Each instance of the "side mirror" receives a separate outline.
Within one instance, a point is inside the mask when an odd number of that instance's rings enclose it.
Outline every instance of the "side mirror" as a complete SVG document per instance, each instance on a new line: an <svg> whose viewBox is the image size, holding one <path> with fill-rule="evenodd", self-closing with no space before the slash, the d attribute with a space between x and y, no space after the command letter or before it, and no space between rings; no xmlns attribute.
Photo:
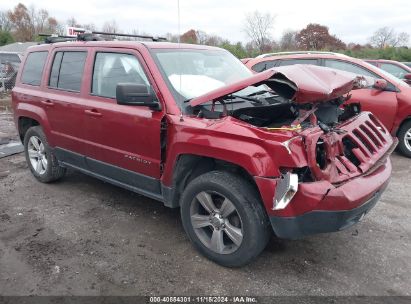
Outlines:
<svg viewBox="0 0 411 304"><path fill-rule="evenodd" d="M117 103L121 105L146 106L154 110L161 110L160 103L156 99L154 92L148 86L144 84L126 83L118 83L116 89L116 95Z"/></svg>
<svg viewBox="0 0 411 304"><path fill-rule="evenodd" d="M408 73L404 75L404 79L409 80L411 80L411 73Z"/></svg>
<svg viewBox="0 0 411 304"><path fill-rule="evenodd" d="M373 88L375 88L375 89L383 91L384 90L387 88L387 81L383 79L376 79L374 83Z"/></svg>

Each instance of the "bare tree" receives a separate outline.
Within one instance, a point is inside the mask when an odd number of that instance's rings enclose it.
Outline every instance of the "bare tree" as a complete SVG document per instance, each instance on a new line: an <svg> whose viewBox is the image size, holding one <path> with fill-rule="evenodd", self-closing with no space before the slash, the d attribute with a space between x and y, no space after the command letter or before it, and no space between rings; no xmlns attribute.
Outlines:
<svg viewBox="0 0 411 304"><path fill-rule="evenodd" d="M24 4L20 3L12 10L8 11L7 17L10 21L12 25L13 34L16 40L24 42L33 40L32 21L29 12L27 8Z"/></svg>
<svg viewBox="0 0 411 304"><path fill-rule="evenodd" d="M265 46L271 38L270 32L273 28L274 24L274 17L269 13L262 13L258 11L255 11L251 13L247 13L244 26L244 31L251 40L259 50L261 53L266 48Z"/></svg>
<svg viewBox="0 0 411 304"><path fill-rule="evenodd" d="M37 11L35 5L33 4L31 4L28 9L27 11L29 16L30 24L30 28L33 39L34 39L36 32Z"/></svg>
<svg viewBox="0 0 411 304"><path fill-rule="evenodd" d="M118 32L118 27L117 23L114 19L110 21L106 21L103 26L102 29L103 32L115 33Z"/></svg>
<svg viewBox="0 0 411 304"><path fill-rule="evenodd" d="M96 31L97 29L96 25L93 23L87 23L89 24L84 24L79 27L86 29L84 30L92 31Z"/></svg>
<svg viewBox="0 0 411 304"><path fill-rule="evenodd" d="M407 46L407 43L408 45L410 39L410 35L409 34L405 32L402 32L398 34L394 45L392 46Z"/></svg>
<svg viewBox="0 0 411 304"><path fill-rule="evenodd" d="M207 40L205 44L211 46L218 46L222 44L223 42L223 38L217 35L208 35L208 36Z"/></svg>
<svg viewBox="0 0 411 304"><path fill-rule="evenodd" d="M9 31L11 30L12 26L12 25L8 17L8 15L6 11L0 11L0 31L10 32Z"/></svg>
<svg viewBox="0 0 411 304"><path fill-rule="evenodd" d="M118 25L117 24L115 20L114 19L110 21L106 21L103 25L102 30L102 32L113 33L118 33L119 31ZM106 40L114 40L116 37L112 35L102 35L102 37Z"/></svg>
<svg viewBox="0 0 411 304"><path fill-rule="evenodd" d="M44 32L47 26L49 15L48 11L44 9L40 9L35 15L34 13L34 20L36 27L36 32L39 33L40 33ZM51 21L55 21L55 19L53 18L54 20Z"/></svg>
<svg viewBox="0 0 411 304"><path fill-rule="evenodd" d="M178 40L178 35L170 33L166 33L165 36L167 40L167 41L172 42L178 42L179 38Z"/></svg>
<svg viewBox="0 0 411 304"><path fill-rule="evenodd" d="M409 40L409 34L402 32L398 34L396 32L393 28L386 27L382 27L375 31L373 35L369 38L370 43L375 47L379 48L383 48L387 46L392 46L394 47L399 46L403 46L407 44Z"/></svg>
<svg viewBox="0 0 411 304"><path fill-rule="evenodd" d="M197 42L198 44L202 44L202 45L207 43L208 37L207 33L201 30L198 30L195 32L197 37Z"/></svg>
<svg viewBox="0 0 411 304"><path fill-rule="evenodd" d="M80 27L80 25L74 17L70 17L66 22L67 26L72 27Z"/></svg>
<svg viewBox="0 0 411 304"><path fill-rule="evenodd" d="M297 50L298 47L296 39L297 31L289 30L285 30L280 40L280 46L281 50Z"/></svg>
<svg viewBox="0 0 411 304"><path fill-rule="evenodd" d="M66 32L66 27L64 23L62 23L58 22L55 29L54 33L60 35L64 35L68 34Z"/></svg>

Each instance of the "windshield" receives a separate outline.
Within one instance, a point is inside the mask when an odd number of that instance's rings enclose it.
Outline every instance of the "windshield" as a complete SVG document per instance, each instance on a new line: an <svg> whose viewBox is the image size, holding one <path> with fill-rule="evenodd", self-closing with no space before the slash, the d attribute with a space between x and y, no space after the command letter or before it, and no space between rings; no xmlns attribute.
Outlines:
<svg viewBox="0 0 411 304"><path fill-rule="evenodd" d="M180 102L200 96L213 90L243 79L250 77L254 74L239 60L230 53L224 50L208 50L186 49L164 49L154 51L164 75L172 91L176 93L177 100ZM266 86L260 87L248 87L238 92L237 95L245 96L266 89Z"/></svg>

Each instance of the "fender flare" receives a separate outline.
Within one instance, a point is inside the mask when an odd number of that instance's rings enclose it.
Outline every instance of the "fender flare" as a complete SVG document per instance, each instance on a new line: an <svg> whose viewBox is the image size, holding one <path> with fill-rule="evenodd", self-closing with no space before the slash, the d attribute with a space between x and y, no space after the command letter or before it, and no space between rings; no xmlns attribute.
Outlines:
<svg viewBox="0 0 411 304"><path fill-rule="evenodd" d="M48 120L47 115L44 109L36 105L25 103L19 103L16 109L16 126L20 134L19 123L20 119L24 117L32 119L38 122L41 127L42 127L45 134L50 145L54 147L53 138L51 132L51 128Z"/></svg>

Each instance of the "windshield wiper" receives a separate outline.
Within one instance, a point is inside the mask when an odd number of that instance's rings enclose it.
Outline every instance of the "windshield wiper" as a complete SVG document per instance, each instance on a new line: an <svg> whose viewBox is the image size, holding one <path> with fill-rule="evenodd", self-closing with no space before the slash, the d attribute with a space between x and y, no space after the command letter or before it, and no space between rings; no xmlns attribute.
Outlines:
<svg viewBox="0 0 411 304"><path fill-rule="evenodd" d="M250 101L258 103L263 103L262 101L256 98L249 97L247 97L251 95L249 95L245 96L233 94L228 95L231 97L238 98L240 98L244 100Z"/></svg>
<svg viewBox="0 0 411 304"><path fill-rule="evenodd" d="M247 95L245 95L249 97L253 96L260 95L267 93L272 93L272 91L266 90L259 90L261 91L257 91Z"/></svg>
<svg viewBox="0 0 411 304"><path fill-rule="evenodd" d="M249 97L249 95L245 96L233 94L231 94L226 96L227 99L235 99L237 98L245 100L250 101L257 103L263 103L262 101L256 98ZM226 104L230 104L244 102L242 101L232 101L228 102L225 102ZM183 103L187 103L191 101L194 98L190 98L183 101Z"/></svg>

